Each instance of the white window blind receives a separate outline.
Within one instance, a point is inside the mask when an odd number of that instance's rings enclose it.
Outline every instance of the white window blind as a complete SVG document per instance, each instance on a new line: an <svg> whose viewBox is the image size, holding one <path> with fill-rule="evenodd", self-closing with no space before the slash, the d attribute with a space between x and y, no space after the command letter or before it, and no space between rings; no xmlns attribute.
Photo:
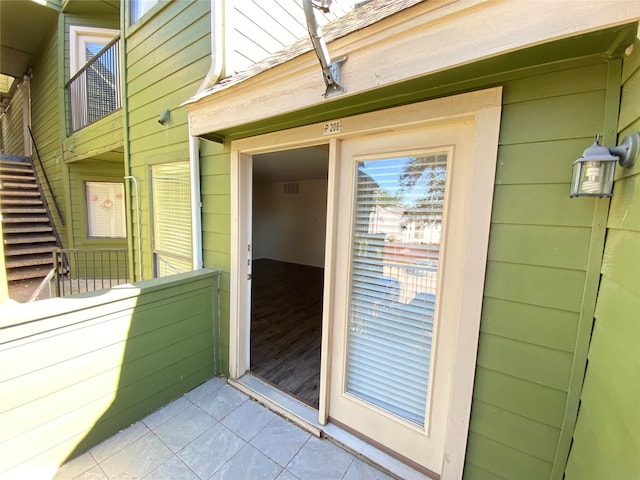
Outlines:
<svg viewBox="0 0 640 480"><path fill-rule="evenodd" d="M447 153L438 152L422 156L387 158L357 162L356 202L352 250L350 292L350 310L347 350L346 392L418 425L425 425L434 325L434 312L437 292L440 246L447 171Z"/></svg>
<svg viewBox="0 0 640 480"><path fill-rule="evenodd" d="M87 234L89 238L126 238L126 216L125 207L124 184L116 182L95 182L87 181L85 184L86 206L87 212Z"/></svg>
<svg viewBox="0 0 640 480"><path fill-rule="evenodd" d="M192 270L192 246L189 162L179 162L155 165L151 167L152 177L153 238L155 262L157 276L164 276Z"/></svg>

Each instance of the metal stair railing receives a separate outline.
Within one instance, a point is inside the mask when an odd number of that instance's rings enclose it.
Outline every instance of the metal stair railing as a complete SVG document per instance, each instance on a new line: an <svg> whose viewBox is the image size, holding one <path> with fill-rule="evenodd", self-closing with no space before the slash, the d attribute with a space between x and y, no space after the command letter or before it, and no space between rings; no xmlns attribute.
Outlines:
<svg viewBox="0 0 640 480"><path fill-rule="evenodd" d="M128 253L127 249L77 249L73 248L65 249L59 248L53 252L54 271L54 286L56 296L60 297L77 293L97 290L111 287L129 282L129 272Z"/></svg>
<svg viewBox="0 0 640 480"><path fill-rule="evenodd" d="M43 164L31 126L27 126L29 131L39 163L41 169L47 185L48 189L57 211L62 225L65 225L65 221L50 181L46 170ZM31 162L34 169L34 177L36 178L38 187L44 204L50 218L51 218L49 206L43 191L42 190L41 185L38 179L37 171L32 158L31 157ZM54 234L58 240L58 244L60 244L57 232L55 228L55 224L52 222L54 229Z"/></svg>

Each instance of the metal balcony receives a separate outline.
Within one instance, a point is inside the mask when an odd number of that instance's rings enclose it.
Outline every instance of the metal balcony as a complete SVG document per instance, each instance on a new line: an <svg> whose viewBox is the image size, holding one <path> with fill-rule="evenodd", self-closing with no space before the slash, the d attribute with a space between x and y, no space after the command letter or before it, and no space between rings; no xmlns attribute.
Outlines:
<svg viewBox="0 0 640 480"><path fill-rule="evenodd" d="M99 52L80 70L73 76L65 86L66 94L66 116L68 120L67 131L68 136L121 108L122 101L120 57L120 36L117 36Z"/></svg>

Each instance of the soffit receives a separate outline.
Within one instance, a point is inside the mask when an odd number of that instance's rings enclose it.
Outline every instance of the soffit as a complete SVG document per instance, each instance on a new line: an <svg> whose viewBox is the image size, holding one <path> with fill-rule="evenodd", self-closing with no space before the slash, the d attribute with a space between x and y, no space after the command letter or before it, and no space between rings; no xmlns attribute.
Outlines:
<svg viewBox="0 0 640 480"><path fill-rule="evenodd" d="M42 5L30 0L20 1L0 1L0 73L21 79L31 65L32 60L46 35L50 33L52 28L56 25L58 10L50 6Z"/></svg>
<svg viewBox="0 0 640 480"><path fill-rule="evenodd" d="M119 15L120 9L120 0L94 0L90 1L84 0L66 0L63 7L65 13L77 15Z"/></svg>
<svg viewBox="0 0 640 480"><path fill-rule="evenodd" d="M254 75L227 81L191 99L186 105L191 117L191 134L199 135L223 136L231 132L248 131L243 126L317 109L332 110L332 106L353 102L354 97L376 93L385 88L422 78L428 78L471 65L499 59L517 52L563 40L570 40L594 32L639 21L640 17L640 2L616 1L616 8L610 8L610 2L602 1L584 2L570 0L546 3L543 16L537 2L486 2L482 0L461 0L456 2L420 2L381 20L336 39L327 46L333 59L345 54L349 57L343 68L341 82L348 92L328 100L323 98L324 86L319 65L313 52L305 53ZM620 47L616 42L626 41L626 34L619 39L607 39L612 50ZM546 57L559 57L552 51L546 51ZM321 120L304 118L305 123ZM341 18L332 24L340 25Z"/></svg>

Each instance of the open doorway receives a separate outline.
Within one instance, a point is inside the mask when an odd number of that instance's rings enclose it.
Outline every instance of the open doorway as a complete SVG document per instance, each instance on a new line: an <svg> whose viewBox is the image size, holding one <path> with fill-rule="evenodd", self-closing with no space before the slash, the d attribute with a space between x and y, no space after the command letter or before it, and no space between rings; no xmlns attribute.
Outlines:
<svg viewBox="0 0 640 480"><path fill-rule="evenodd" d="M252 264L251 295L250 371L278 388L317 409L319 398L321 347L321 336L327 208L329 145L315 146L262 154L253 155L252 198Z"/></svg>

